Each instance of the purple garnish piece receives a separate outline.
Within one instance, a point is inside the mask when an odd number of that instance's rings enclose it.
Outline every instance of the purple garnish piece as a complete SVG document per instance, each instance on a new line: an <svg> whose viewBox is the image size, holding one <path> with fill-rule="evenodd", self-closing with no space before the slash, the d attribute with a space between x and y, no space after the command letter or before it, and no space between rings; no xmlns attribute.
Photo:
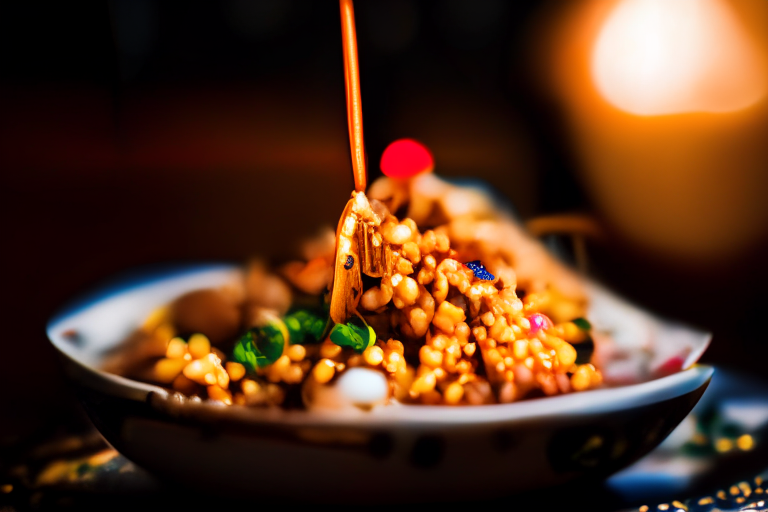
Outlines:
<svg viewBox="0 0 768 512"><path fill-rule="evenodd" d="M476 260L463 264L467 267L472 271L476 278L483 280L493 281L495 278L495 276L489 272L479 260Z"/></svg>

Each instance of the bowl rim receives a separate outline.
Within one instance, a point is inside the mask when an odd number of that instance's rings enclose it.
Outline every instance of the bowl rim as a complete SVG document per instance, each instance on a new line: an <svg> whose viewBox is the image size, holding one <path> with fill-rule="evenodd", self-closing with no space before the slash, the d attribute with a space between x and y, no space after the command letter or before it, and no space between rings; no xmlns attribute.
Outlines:
<svg viewBox="0 0 768 512"><path fill-rule="evenodd" d="M174 265L134 272L112 281L77 299L52 316L45 329L49 340L71 370L70 376L86 386L109 395L141 402L147 402L153 407L174 414L209 420L225 419L250 424L341 426L467 425L549 420L621 411L675 398L692 392L708 383L714 371L713 367L699 364L673 374L640 383L509 403L459 407L394 404L379 406L367 411L351 408L335 411L305 411L218 405L210 402L189 400L167 389L110 373L85 363L67 345L62 334L64 325L74 317L118 297L149 292L149 288L173 281L179 281L203 275L221 276L222 284L225 276L241 270L242 266L228 263Z"/></svg>

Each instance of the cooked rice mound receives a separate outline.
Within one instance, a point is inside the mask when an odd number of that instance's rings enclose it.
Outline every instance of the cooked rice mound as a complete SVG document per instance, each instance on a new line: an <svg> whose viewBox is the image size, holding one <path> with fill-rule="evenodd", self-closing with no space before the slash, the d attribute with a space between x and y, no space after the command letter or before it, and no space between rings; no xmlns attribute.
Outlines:
<svg viewBox="0 0 768 512"><path fill-rule="evenodd" d="M586 390L602 385L601 372L577 354L577 347L589 339L586 297L579 278L555 260L532 239L480 189L454 186L428 173L405 182L383 178L372 184L367 197L386 206L387 214L378 231L392 250L394 273L379 279L365 278L357 312L375 332L377 341L360 352L333 343L328 337L315 343L288 344L273 363L250 371L231 357L231 347L241 332L287 314L290 308L324 295L333 277L335 238L330 230L305 244L303 258L273 270L262 262L251 262L241 282L221 289L196 291L155 312L124 348L109 370L165 386L188 396L239 405L311 407L311 387L330 386L350 368L361 367L382 372L390 386L389 401L415 404L472 405L513 402L527 397L548 396ZM465 263L479 260L488 273L477 272ZM193 333L185 342L177 333Z"/></svg>

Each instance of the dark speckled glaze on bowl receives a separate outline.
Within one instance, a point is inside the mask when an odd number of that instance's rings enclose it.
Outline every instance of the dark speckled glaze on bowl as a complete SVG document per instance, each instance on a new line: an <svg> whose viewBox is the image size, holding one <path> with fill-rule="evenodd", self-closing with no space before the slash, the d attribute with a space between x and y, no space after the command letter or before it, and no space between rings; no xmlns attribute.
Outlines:
<svg viewBox="0 0 768 512"><path fill-rule="evenodd" d="M378 501L434 501L499 496L554 485L578 478L602 478L634 462L659 444L687 415L707 388L713 369L700 366L640 384L501 405L462 407L392 405L368 411L316 412L226 407L191 401L155 386L98 371L100 357L140 323L151 310L188 290L222 284L238 275L236 266L202 266L136 281L98 295L96 299L58 315L49 325L48 334L55 347L62 353L68 375L72 378L88 414L105 438L130 460L161 476L224 493L269 495L303 500L361 502L376 493Z"/></svg>

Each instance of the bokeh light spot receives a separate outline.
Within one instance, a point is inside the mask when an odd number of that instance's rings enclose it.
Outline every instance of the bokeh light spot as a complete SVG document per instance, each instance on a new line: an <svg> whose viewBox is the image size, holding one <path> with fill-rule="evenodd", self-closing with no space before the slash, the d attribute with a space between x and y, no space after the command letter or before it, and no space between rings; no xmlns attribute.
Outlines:
<svg viewBox="0 0 768 512"><path fill-rule="evenodd" d="M639 115L662 115L689 112L727 112L743 109L759 101L767 91L759 57L747 34L729 5L721 0L621 0L605 22L596 41L593 53L592 74L598 88L605 99L622 110Z"/></svg>

